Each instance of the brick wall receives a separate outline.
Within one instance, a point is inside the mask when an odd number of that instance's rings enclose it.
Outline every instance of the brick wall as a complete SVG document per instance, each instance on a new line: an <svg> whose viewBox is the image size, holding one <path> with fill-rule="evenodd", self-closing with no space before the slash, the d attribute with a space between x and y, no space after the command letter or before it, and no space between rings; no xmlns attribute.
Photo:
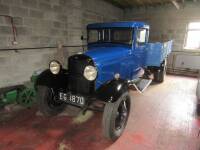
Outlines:
<svg viewBox="0 0 200 150"><path fill-rule="evenodd" d="M136 20L145 21L150 24L151 27L150 32L150 40L153 41L163 41L171 39L175 40L174 41L173 48L173 52L170 56L168 62L168 67L172 69L172 71L175 70L181 70L185 71L184 74L190 71L193 73L193 71L197 71L200 67L200 52L199 50L195 51L187 51L183 49L185 37L186 37L186 31L188 23L192 21L200 21L200 15L199 10L200 6L200 2L195 2L191 1L193 2L185 2L184 5L180 4L181 7L179 11L171 4L161 6L153 7L141 8L135 9L137 8L129 9L125 10L125 20Z"/></svg>
<svg viewBox="0 0 200 150"><path fill-rule="evenodd" d="M38 47L56 46L58 42L67 45L81 45L82 43L80 36L86 33L85 30L86 24L96 22L120 20L123 18L123 10L101 0L0 0L0 15L9 15L14 17L14 21L17 31L17 45L12 45L13 39L12 30L9 18L0 17L0 49L11 48ZM34 70L47 68L49 61L54 58L57 49L37 49L39 50L17 51L19 52L11 51L0 51L0 87L21 83L28 80ZM66 58L70 55L81 51L81 48L65 48L65 54Z"/></svg>

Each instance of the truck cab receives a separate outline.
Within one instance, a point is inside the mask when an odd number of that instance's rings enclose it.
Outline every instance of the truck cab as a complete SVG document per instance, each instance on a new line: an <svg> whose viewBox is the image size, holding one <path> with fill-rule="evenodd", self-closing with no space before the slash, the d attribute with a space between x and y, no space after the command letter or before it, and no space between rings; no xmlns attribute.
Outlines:
<svg viewBox="0 0 200 150"><path fill-rule="evenodd" d="M134 85L138 91L142 91L138 84L145 80L160 82L164 81L166 62L166 58L171 51L172 41L164 43L148 43L149 35L149 25L143 22L114 22L110 23L101 23L89 24L87 27L87 44L88 50L82 54L78 54L68 57L68 68L64 68L58 60L50 61L49 68L40 74L36 81L38 100L38 106L40 111L46 116L55 115L63 111L66 105L71 105L82 108L84 114L84 112L89 109L103 111L103 116L102 123L104 136L109 139L116 140L123 132L126 125L131 107L131 99L129 93L129 86ZM99 108L93 107L97 101L102 105Z"/></svg>
<svg viewBox="0 0 200 150"><path fill-rule="evenodd" d="M106 23L94 24L88 25L87 29L88 33L88 50L85 55L92 57L94 62L96 62L98 69L105 70L98 75L97 81L96 88L100 87L101 83L112 79L115 74L119 74L121 79L127 79L132 80L132 79L140 77L142 71L145 66L145 60L144 62L146 44L148 43L149 31L149 26L144 23L140 22L118 22L114 23Z"/></svg>

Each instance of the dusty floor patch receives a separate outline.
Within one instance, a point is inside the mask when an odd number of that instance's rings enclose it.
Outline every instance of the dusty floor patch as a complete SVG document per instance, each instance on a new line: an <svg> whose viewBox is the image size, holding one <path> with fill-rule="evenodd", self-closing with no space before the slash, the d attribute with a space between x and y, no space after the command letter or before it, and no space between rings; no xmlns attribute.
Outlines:
<svg viewBox="0 0 200 150"><path fill-rule="evenodd" d="M78 116L73 119L73 123L75 124L79 124L83 123L87 121L91 118L93 118L91 117L95 114L91 111L86 111L86 112L83 116L83 114L81 111Z"/></svg>
<svg viewBox="0 0 200 150"><path fill-rule="evenodd" d="M73 150L71 146L71 145L63 143L62 141L59 145L58 150Z"/></svg>

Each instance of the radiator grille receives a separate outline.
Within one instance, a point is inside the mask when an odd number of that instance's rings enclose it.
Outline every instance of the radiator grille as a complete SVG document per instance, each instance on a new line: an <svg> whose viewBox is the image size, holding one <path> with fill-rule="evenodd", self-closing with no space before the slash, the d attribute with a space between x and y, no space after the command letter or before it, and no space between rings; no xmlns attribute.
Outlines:
<svg viewBox="0 0 200 150"><path fill-rule="evenodd" d="M94 81L88 81L83 75L84 70L87 65L94 65L92 59L90 57L83 55L74 55L69 58L68 67L69 70L68 85L69 90L75 93L80 94L89 94L93 92L94 90Z"/></svg>

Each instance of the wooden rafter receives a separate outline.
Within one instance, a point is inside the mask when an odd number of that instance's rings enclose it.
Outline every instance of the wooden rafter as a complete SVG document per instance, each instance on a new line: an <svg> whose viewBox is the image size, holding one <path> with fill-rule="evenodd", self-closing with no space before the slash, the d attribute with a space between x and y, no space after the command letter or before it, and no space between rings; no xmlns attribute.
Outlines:
<svg viewBox="0 0 200 150"><path fill-rule="evenodd" d="M143 1L141 0L136 0L136 2L140 5L144 5Z"/></svg>
<svg viewBox="0 0 200 150"><path fill-rule="evenodd" d="M180 5L179 4L176 0L173 0L171 1L174 6L179 10L180 9Z"/></svg>
<svg viewBox="0 0 200 150"><path fill-rule="evenodd" d="M148 3L151 4L152 4L152 0L148 0Z"/></svg>
<svg viewBox="0 0 200 150"><path fill-rule="evenodd" d="M143 6L147 6L151 5L152 6L161 5L167 3L172 3L178 10L180 7L179 1L180 2L184 4L185 0L104 0L110 2L113 4L118 5L116 6L121 6L123 8L137 7L140 6L138 7ZM195 2L198 0L192 0Z"/></svg>

